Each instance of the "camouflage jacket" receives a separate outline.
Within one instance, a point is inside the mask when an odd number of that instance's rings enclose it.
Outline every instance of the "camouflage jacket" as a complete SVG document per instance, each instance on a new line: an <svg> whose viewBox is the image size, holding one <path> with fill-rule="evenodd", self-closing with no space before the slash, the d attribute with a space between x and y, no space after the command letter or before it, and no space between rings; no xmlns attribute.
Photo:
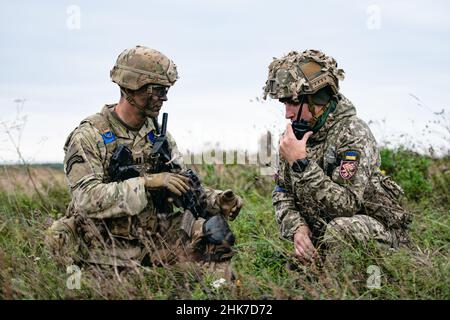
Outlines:
<svg viewBox="0 0 450 320"><path fill-rule="evenodd" d="M67 211L67 217L78 212L100 224L106 224L113 235L131 239L136 238L136 228L142 228L149 231L154 231L156 222L156 211L152 201L151 192L145 189L144 178L140 177L131 178L121 182L112 182L108 174L109 163L116 146L123 143L128 146L133 154L134 163L141 169L141 175L150 168L147 160L152 149L152 141L155 135L155 126L149 117L137 133L128 129L113 113L114 105L105 105L101 112L86 118L68 137L64 147L65 154L64 168L72 199ZM185 169L182 157L172 136L167 132L170 149L175 162ZM206 188L208 210L215 213L218 209L215 200L220 191Z"/></svg>
<svg viewBox="0 0 450 320"><path fill-rule="evenodd" d="M401 188L390 178L382 175L380 169L380 156L376 141L367 124L356 116L356 110L350 101L341 95L340 100L334 112L330 113L324 125L310 137L307 143L307 157L310 163L302 173L297 173L292 170L288 162L280 158L279 169L275 177L276 188L273 192L273 203L281 234L284 238L292 240L296 230L301 225L308 225L316 238L324 231L324 226L333 219L337 217L365 214L373 217L381 222L389 229L405 229L410 217L401 207L398 203L398 199L402 192Z"/></svg>

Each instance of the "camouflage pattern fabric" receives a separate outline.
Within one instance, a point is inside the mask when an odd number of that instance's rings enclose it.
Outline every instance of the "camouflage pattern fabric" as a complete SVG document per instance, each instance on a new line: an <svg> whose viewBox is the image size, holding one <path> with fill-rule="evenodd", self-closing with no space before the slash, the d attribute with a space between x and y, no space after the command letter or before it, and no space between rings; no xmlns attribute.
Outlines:
<svg viewBox="0 0 450 320"><path fill-rule="evenodd" d="M72 259L85 262L123 266L134 266L149 258L151 264L172 263L177 260L184 259L196 249L190 243L195 243L197 239L190 239L181 231L182 212L174 212L175 208L169 204L170 211L163 213L157 213L152 201L151 191L146 190L143 176L133 178L120 182L112 182L107 169L112 155L117 145L126 144L132 152L135 164L142 174L152 168L148 161L152 148L152 140L156 134L153 122L149 117L139 131L134 132L125 126L113 112L115 105L105 105L101 113L86 118L69 136L64 147L65 153L64 168L72 199L67 210L66 217L55 222L47 233L47 242L53 251L66 255L69 251L78 253ZM207 196L207 208L213 215L221 212L216 201L223 191L205 188ZM186 169L181 155L172 136L168 133L169 146L175 163ZM66 249L68 244L74 244L71 250ZM192 230L192 234L198 234L197 230Z"/></svg>
<svg viewBox="0 0 450 320"><path fill-rule="evenodd" d="M339 80L344 80L344 71L338 68L335 60L318 50L307 50L301 53L293 51L278 59L276 57L269 66L269 72L268 79L264 88L263 98L266 99L267 95L274 99L290 98L294 101L299 101L298 96L304 94L311 95L323 88L329 86L336 95L339 90Z"/></svg>
<svg viewBox="0 0 450 320"><path fill-rule="evenodd" d="M328 247L337 246L341 243L353 243L357 242L362 243L366 243L372 240L377 241L390 246L393 242L393 236L381 222L367 215L355 215L351 217L342 217L333 219L327 226L322 240Z"/></svg>
<svg viewBox="0 0 450 320"><path fill-rule="evenodd" d="M135 48L127 49L122 52L117 59L117 61L110 73L111 78L113 82L117 83L120 87L132 90L136 90L147 84L156 84L166 86L172 86L178 78L178 74L175 63L166 56L157 50L142 46L136 46Z"/></svg>
<svg viewBox="0 0 450 320"><path fill-rule="evenodd" d="M366 123L357 117L355 108L350 101L340 94L340 100L334 112L330 113L324 125L308 139L307 146L309 164L302 173L295 173L284 159L280 159L279 169L275 177L276 187L273 193L273 203L281 234L285 238L292 241L297 228L302 225L308 225L313 233L313 241L316 245L327 229L352 233L353 237L361 239L374 238L387 242L394 247L407 242L406 230L412 216L399 205L398 200L403 190L389 177L383 176L380 170L380 156L376 141Z"/></svg>

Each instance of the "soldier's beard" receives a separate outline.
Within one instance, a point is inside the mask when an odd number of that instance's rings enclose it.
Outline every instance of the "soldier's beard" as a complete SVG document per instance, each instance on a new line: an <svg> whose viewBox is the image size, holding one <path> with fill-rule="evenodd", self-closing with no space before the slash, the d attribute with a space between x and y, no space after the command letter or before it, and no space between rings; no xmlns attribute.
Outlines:
<svg viewBox="0 0 450 320"><path fill-rule="evenodd" d="M133 106L134 108L138 110L138 114L143 120L148 117L154 118L158 118L159 112L162 107L163 101L159 100L155 101L152 99L152 95L148 95L146 100L145 105L142 105L135 100L132 96L127 89L123 89L121 88L123 95L129 104Z"/></svg>
<svg viewBox="0 0 450 320"><path fill-rule="evenodd" d="M139 108L140 114L142 117L146 117L157 118L158 116L163 103L160 101L156 101L158 102L153 101L151 96L147 98L147 103L143 106Z"/></svg>

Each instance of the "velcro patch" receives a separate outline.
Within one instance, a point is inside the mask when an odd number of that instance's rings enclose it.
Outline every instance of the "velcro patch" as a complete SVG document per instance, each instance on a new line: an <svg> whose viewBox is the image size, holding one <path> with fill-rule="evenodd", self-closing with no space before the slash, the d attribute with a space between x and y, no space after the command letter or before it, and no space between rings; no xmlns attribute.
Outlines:
<svg viewBox="0 0 450 320"><path fill-rule="evenodd" d="M116 140L116 138L115 134L111 131L104 132L106 133L101 134L105 145L110 143Z"/></svg>
<svg viewBox="0 0 450 320"><path fill-rule="evenodd" d="M358 162L356 161L351 160L351 161L346 160L342 160L340 166L339 172L341 177L345 180L347 180L353 177L357 171L358 166Z"/></svg>
<svg viewBox="0 0 450 320"><path fill-rule="evenodd" d="M155 142L156 138L153 130L151 131L147 134L147 136L149 141L153 144Z"/></svg>
<svg viewBox="0 0 450 320"><path fill-rule="evenodd" d="M359 157L359 153L356 151L348 151L344 153L344 160L355 161L357 161Z"/></svg>
<svg viewBox="0 0 450 320"><path fill-rule="evenodd" d="M283 188L278 185L277 184L274 190L276 192L288 193L287 192L287 190Z"/></svg>

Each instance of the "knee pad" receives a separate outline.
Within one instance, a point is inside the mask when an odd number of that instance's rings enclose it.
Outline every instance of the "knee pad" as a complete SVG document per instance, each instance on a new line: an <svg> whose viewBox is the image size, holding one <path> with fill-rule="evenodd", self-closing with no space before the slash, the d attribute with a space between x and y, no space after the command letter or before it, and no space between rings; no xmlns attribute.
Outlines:
<svg viewBox="0 0 450 320"><path fill-rule="evenodd" d="M215 245L219 245L226 244L230 246L234 245L235 241L235 238L225 218L221 215L214 215L206 220L203 225L203 234L208 242Z"/></svg>

